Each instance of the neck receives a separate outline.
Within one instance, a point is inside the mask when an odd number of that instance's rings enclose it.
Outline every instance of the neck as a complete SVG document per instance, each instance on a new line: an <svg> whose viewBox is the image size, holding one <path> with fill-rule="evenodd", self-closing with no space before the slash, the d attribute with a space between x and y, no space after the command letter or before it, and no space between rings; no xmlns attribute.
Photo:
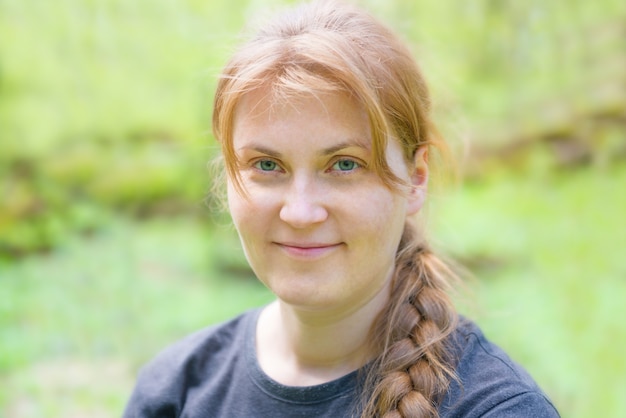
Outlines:
<svg viewBox="0 0 626 418"><path fill-rule="evenodd" d="M373 322L388 300L388 289L385 288L365 305L349 312L320 312L297 309L280 301L274 302L262 312L257 328L257 354L261 368L271 377L280 383L291 386L309 386L334 380L361 367L373 357L374 353L368 339Z"/></svg>

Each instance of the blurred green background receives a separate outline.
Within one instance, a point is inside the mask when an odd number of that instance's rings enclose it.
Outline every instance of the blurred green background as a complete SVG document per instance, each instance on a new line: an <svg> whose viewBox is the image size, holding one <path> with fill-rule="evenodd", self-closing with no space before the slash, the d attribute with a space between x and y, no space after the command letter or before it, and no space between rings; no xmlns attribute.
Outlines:
<svg viewBox="0 0 626 418"><path fill-rule="evenodd" d="M232 49L245 22L285 2L264 0L0 0L0 417L119 417L139 367L168 343L199 328L271 300L271 295L252 278L227 217L211 208L209 161L217 150L210 133L211 100L216 76ZM626 163L626 6L619 0L586 1L438 0L361 0L363 4L396 29L411 44L432 87L437 120L456 153L465 183L433 190L428 214L431 241L443 252L463 262L474 275L459 298L459 308L478 321L489 337L527 367L566 417L626 416L626 327L623 322L626 312Z"/></svg>

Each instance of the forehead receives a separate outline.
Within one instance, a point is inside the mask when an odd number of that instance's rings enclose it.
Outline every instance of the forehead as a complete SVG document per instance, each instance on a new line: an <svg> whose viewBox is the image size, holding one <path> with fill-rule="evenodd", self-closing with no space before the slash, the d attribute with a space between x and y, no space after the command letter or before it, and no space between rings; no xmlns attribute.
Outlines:
<svg viewBox="0 0 626 418"><path fill-rule="evenodd" d="M350 136L352 140L359 140L365 145L371 143L370 126L369 119L363 105L352 96L343 92L336 92L304 93L286 96L266 88L255 90L244 94L235 108L233 123L233 140L237 141L244 137L252 136L263 138L265 132L270 137L284 133L291 135L301 135Z"/></svg>
<svg viewBox="0 0 626 418"><path fill-rule="evenodd" d="M323 90L319 91L303 89L292 89L270 86L263 86L243 94L237 102L234 114L235 119L245 117L262 117L267 118L278 117L282 114L293 112L310 112L317 111L316 113L322 114L359 112L366 117L365 107L351 94L340 90Z"/></svg>

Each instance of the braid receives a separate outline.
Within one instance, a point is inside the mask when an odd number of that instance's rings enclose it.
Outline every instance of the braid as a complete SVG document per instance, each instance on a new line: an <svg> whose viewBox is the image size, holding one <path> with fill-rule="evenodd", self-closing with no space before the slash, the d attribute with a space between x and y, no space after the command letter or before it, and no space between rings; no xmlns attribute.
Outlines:
<svg viewBox="0 0 626 418"><path fill-rule="evenodd" d="M366 382L368 399L362 417L405 418L438 417L437 408L448 388L451 379L455 378L452 350L450 346L450 335L456 326L457 316L447 293L449 286L447 279L456 277L449 268L422 244L414 240L415 232L407 223L397 254L395 275L393 280L390 301L373 326L374 341L384 341L379 348L381 353L370 370Z"/></svg>

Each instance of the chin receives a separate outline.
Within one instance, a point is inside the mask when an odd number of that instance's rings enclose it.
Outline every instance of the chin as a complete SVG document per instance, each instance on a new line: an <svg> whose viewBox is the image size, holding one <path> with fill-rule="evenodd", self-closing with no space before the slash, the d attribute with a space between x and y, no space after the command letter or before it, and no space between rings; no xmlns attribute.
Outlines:
<svg viewBox="0 0 626 418"><path fill-rule="evenodd" d="M319 291L312 289L297 291L293 289L288 289L282 293L280 290L274 292L275 296L279 299L280 302L297 309L312 311L322 311L332 309L341 306L341 301L335 296L320 294Z"/></svg>

